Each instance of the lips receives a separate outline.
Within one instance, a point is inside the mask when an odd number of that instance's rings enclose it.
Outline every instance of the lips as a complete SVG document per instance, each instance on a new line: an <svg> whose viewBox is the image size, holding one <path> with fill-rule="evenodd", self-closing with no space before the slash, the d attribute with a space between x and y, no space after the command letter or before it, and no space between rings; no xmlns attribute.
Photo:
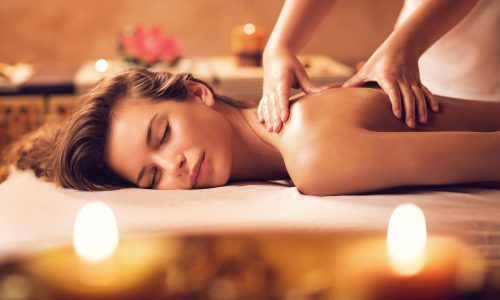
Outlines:
<svg viewBox="0 0 500 300"><path fill-rule="evenodd" d="M200 173L200 169L202 164L204 160L205 155L203 152L202 154L196 163L190 176L190 178L191 188L195 188L198 183L198 178Z"/></svg>

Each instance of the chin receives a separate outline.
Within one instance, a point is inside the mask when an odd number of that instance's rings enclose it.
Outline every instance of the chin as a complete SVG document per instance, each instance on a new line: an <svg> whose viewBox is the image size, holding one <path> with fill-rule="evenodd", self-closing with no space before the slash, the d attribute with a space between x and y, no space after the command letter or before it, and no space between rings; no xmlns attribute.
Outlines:
<svg viewBox="0 0 500 300"><path fill-rule="evenodd" d="M230 160L226 160L221 164L219 164L218 169L216 166L212 171L212 176L210 182L206 183L212 187L218 187L226 185L229 181L231 173L231 162Z"/></svg>
<svg viewBox="0 0 500 300"><path fill-rule="evenodd" d="M226 172L223 173L225 174L213 174L215 175L210 182L206 183L212 187L218 187L223 186L228 184L230 177L230 172L228 171Z"/></svg>

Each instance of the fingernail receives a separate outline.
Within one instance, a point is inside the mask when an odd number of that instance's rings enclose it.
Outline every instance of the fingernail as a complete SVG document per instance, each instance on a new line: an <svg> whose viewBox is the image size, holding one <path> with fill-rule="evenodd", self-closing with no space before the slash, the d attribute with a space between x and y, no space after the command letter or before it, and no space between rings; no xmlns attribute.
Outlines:
<svg viewBox="0 0 500 300"><path fill-rule="evenodd" d="M415 124L413 119L409 119L407 122L407 123L409 127L414 129L415 128Z"/></svg>
<svg viewBox="0 0 500 300"><path fill-rule="evenodd" d="M272 129L272 127L270 123L266 123L266 129L269 131L273 130Z"/></svg>
<svg viewBox="0 0 500 300"><path fill-rule="evenodd" d="M433 105L433 108L434 112L439 112L439 106L437 105Z"/></svg>
<svg viewBox="0 0 500 300"><path fill-rule="evenodd" d="M284 122L285 122L285 114L284 110L281 110L280 115L281 120Z"/></svg>
<svg viewBox="0 0 500 300"><path fill-rule="evenodd" d="M399 109L395 109L395 114L399 120L400 118L401 120L401 110Z"/></svg>
<svg viewBox="0 0 500 300"><path fill-rule="evenodd" d="M277 125L278 127L276 120L273 124L273 132L277 130Z"/></svg>
<svg viewBox="0 0 500 300"><path fill-rule="evenodd" d="M428 121L427 117L422 117L421 116L420 121L422 124L427 124L428 122Z"/></svg>

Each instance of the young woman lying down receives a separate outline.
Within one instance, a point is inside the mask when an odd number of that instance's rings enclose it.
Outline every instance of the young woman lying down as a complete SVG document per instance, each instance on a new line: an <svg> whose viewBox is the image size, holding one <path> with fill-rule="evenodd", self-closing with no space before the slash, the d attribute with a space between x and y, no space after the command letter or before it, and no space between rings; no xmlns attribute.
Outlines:
<svg viewBox="0 0 500 300"><path fill-rule="evenodd" d="M188 189L218 187L234 181L291 179L300 192L311 195L335 195L370 192L393 187L420 185L442 185L481 182L500 182L500 102L483 102L437 97L441 112L430 114L426 125L417 124L415 130L409 129L404 123L393 116L387 95L381 90L369 88L335 88L297 98L291 106L290 117L280 134L268 132L257 119L255 109L242 103L217 94L205 83L187 74L154 73L143 69L135 69L103 80L80 102L75 112L64 125L46 126L12 147L3 164L15 162L20 169L34 168L36 175L46 177L63 187L81 190L106 190L129 187L160 189Z"/></svg>

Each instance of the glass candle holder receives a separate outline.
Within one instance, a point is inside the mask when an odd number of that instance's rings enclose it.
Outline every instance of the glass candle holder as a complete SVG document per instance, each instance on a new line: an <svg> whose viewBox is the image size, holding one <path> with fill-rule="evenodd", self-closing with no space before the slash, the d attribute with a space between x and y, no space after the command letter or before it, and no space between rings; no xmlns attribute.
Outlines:
<svg viewBox="0 0 500 300"><path fill-rule="evenodd" d="M231 48L237 65L243 67L248 67L250 66L257 67L262 65L262 55L267 39L267 35L264 27L256 26L250 22L244 25L234 27L232 31L231 44Z"/></svg>

